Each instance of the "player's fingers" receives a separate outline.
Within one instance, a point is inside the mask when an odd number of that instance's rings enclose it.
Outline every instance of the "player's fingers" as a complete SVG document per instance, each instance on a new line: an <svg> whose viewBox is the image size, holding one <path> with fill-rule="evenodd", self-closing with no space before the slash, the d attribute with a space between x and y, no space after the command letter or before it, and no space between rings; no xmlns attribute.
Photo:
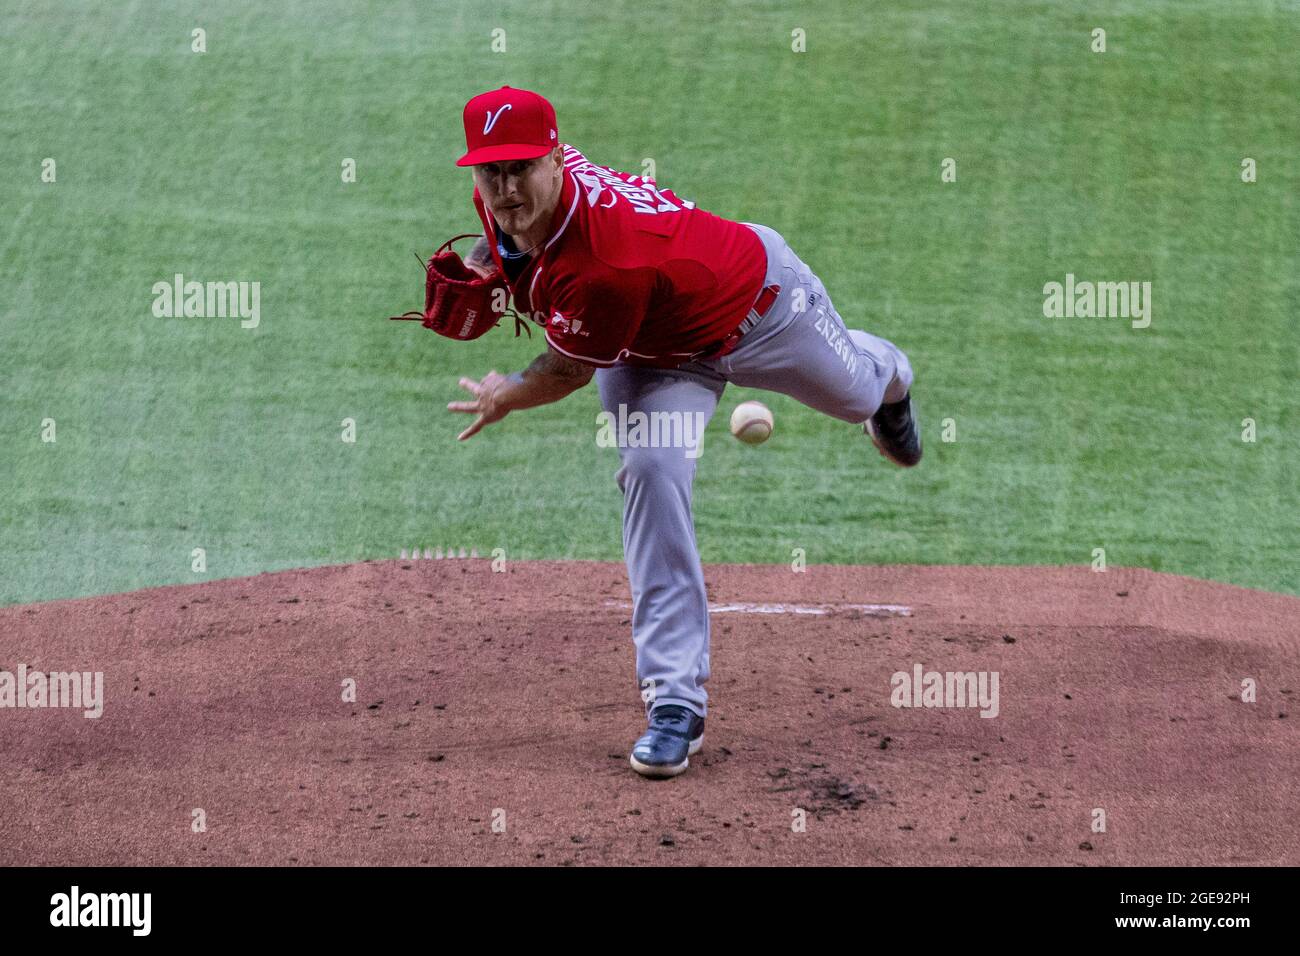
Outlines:
<svg viewBox="0 0 1300 956"><path fill-rule="evenodd" d="M478 382L467 377L461 377L459 380L459 385L476 396L480 393L480 387Z"/></svg>
<svg viewBox="0 0 1300 956"><path fill-rule="evenodd" d="M480 411L477 401L460 401L458 402L452 402L448 403L447 408L452 411L472 413L476 413Z"/></svg>
<svg viewBox="0 0 1300 956"><path fill-rule="evenodd" d="M458 441L463 441L480 431L485 423L485 416L480 415L473 423L458 436Z"/></svg>

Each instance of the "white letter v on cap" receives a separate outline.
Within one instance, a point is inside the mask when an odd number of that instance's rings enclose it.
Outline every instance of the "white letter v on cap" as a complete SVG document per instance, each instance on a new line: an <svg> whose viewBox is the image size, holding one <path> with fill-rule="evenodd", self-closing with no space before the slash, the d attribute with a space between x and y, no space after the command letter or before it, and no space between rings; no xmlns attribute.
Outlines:
<svg viewBox="0 0 1300 956"><path fill-rule="evenodd" d="M490 111L487 111L487 116L483 133L486 135L491 132L493 127L504 111L512 108L511 104L507 103L498 109L495 115Z"/></svg>

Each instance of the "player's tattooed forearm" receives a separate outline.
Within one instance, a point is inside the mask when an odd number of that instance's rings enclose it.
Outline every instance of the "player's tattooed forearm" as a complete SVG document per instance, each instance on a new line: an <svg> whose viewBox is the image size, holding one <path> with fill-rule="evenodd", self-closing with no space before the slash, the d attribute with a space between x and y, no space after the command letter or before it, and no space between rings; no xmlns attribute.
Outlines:
<svg viewBox="0 0 1300 956"><path fill-rule="evenodd" d="M493 258L491 254L489 242L485 236L481 236L476 242L464 261L468 264L486 266L490 267L494 265Z"/></svg>
<svg viewBox="0 0 1300 956"><path fill-rule="evenodd" d="M569 359L551 349L537 357L529 367L529 371L558 378L568 379L584 383L592 377L593 369L585 364Z"/></svg>

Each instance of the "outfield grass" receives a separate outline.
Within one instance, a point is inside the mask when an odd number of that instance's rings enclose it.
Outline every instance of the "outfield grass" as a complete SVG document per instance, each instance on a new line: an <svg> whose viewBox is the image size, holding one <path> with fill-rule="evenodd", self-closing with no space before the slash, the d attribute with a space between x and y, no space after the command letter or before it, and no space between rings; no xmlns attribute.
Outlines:
<svg viewBox="0 0 1300 956"><path fill-rule="evenodd" d="M784 562L800 547L812 563L1086 563L1103 546L1109 561L1300 594L1297 398L1300 9L1293 2L959 3L698 4L562 3L311 4L6 2L0 54L0 604L390 556L411 545L504 548L512 558L621 558L615 451L595 447L595 387L553 406L515 415L464 445L453 440L465 421L444 411L459 375L521 367L539 347L502 329L464 345L383 317L419 305L423 279L411 253L475 226L468 172L452 165L463 149L460 110L472 94L507 83L544 92L557 106L561 136L598 162L633 170L653 156L661 182L713 212L776 227L821 277L846 321L896 340L913 358L928 459L913 473L887 467L857 431L776 396L730 388L707 436L696 487L697 527L705 561ZM1153 281L1153 325L1137 331L1124 319L1044 319L1042 286L1070 272L1081 279ZM151 286L180 272L188 278L261 282L261 326L243 331L236 319L155 319ZM728 411L744 397L760 397L775 409L778 430L762 448L741 447L725 432ZM1090 53L1090 30L1107 29L1107 53ZM942 158L957 159L957 183L940 182ZM192 28L206 29L208 53L190 52ZM1258 183L1242 184L1240 161L1257 160ZM190 571L192 548L207 549L207 573ZM356 159L358 182L340 182L343 158ZM39 181L44 157L57 160L57 182ZM340 441L342 419L357 420L357 443ZM790 52L793 28L807 31L807 53ZM57 442L40 442L42 419L56 419ZM507 52L491 52L491 30L505 28ZM1258 441L1239 440L1245 417L1257 421ZM940 422L952 418L957 441L940 442Z"/></svg>

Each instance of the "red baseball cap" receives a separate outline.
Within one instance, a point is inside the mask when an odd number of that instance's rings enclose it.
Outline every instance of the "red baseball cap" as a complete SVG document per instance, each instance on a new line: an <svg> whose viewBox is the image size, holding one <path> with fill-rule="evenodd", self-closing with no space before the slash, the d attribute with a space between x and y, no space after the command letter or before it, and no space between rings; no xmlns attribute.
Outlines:
<svg viewBox="0 0 1300 956"><path fill-rule="evenodd" d="M535 158L545 155L558 144L555 111L550 102L536 92L504 86L499 89L477 95L466 104L463 115L467 152L456 163L462 167L491 162Z"/></svg>

